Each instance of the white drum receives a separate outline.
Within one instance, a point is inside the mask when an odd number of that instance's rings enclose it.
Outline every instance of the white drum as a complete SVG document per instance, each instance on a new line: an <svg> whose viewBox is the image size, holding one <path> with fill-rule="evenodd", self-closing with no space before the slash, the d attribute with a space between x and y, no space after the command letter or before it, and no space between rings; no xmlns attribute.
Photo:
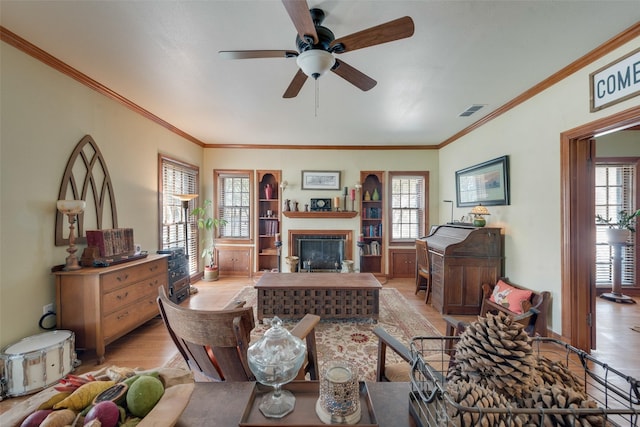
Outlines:
<svg viewBox="0 0 640 427"><path fill-rule="evenodd" d="M73 369L76 358L75 347L75 336L72 331L64 330L56 330L25 338L4 348L0 353L0 367L2 371L3 394L10 396L19 396L39 391L57 382Z"/></svg>

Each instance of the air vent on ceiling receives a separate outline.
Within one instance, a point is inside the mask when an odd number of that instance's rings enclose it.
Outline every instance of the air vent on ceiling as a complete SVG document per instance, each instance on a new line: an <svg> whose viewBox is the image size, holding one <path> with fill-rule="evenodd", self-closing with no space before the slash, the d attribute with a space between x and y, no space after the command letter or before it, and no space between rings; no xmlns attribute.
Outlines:
<svg viewBox="0 0 640 427"><path fill-rule="evenodd" d="M483 104L473 104L460 114L459 113L459 117L466 117L470 116L478 111L486 105Z"/></svg>

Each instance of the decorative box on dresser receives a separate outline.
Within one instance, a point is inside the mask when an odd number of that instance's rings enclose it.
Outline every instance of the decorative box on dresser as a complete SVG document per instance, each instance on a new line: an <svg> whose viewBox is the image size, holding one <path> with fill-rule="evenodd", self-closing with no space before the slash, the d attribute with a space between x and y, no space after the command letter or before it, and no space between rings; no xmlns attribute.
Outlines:
<svg viewBox="0 0 640 427"><path fill-rule="evenodd" d="M75 334L76 347L80 349L95 349L99 365L104 362L105 346L128 333L157 315L159 310L156 301L159 286L163 286L167 290L168 268L167 255L150 255L146 258L101 268L85 268L73 271L55 271L56 283L57 328L72 330Z"/></svg>
<svg viewBox="0 0 640 427"><path fill-rule="evenodd" d="M432 304L441 314L479 314L482 302L482 283L496 283L499 277L503 276L503 239L500 228L462 226L454 225L443 225L436 227L426 239L428 245L431 268L432 292Z"/></svg>

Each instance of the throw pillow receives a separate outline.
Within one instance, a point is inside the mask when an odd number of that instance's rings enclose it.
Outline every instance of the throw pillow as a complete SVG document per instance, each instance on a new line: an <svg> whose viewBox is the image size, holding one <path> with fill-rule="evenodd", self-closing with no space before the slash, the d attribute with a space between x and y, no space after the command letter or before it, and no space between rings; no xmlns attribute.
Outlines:
<svg viewBox="0 0 640 427"><path fill-rule="evenodd" d="M522 306L522 302L528 300L532 296L532 291L528 290L519 289L509 285L500 279L495 287L489 300L503 306L509 310L516 314L523 314Z"/></svg>

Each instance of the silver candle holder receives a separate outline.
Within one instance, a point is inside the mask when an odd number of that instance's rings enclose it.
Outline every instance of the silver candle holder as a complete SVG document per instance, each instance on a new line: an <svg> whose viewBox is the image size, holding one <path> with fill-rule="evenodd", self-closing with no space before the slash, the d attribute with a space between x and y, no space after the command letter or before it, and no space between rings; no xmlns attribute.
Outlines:
<svg viewBox="0 0 640 427"><path fill-rule="evenodd" d="M316 404L316 412L321 421L326 424L355 424L361 419L361 413L357 367L345 361L332 361L327 363L323 369L323 373L320 382L320 389L319 398Z"/></svg>

